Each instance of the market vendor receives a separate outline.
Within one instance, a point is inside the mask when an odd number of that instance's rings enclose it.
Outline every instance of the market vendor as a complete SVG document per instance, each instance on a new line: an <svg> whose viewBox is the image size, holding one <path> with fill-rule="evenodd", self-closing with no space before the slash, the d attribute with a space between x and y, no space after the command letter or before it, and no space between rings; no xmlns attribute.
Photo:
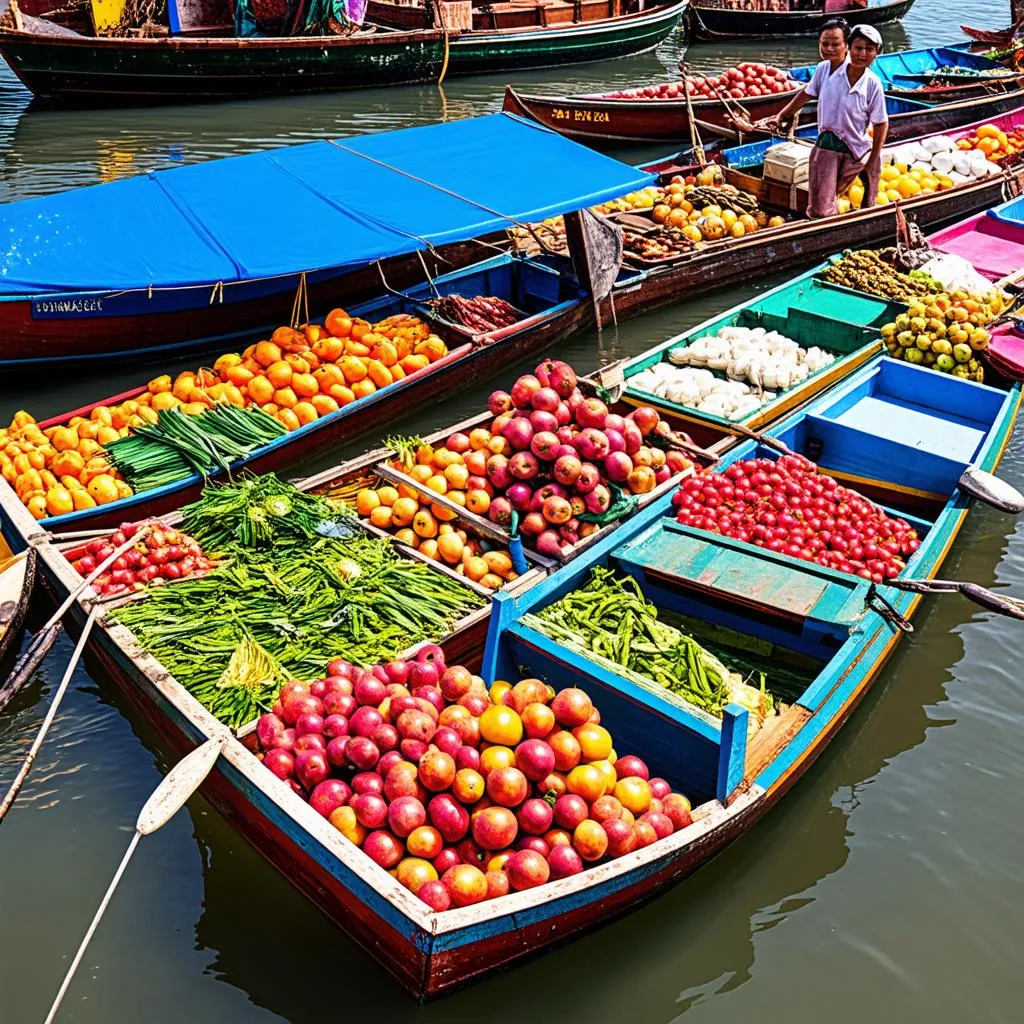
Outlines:
<svg viewBox="0 0 1024 1024"><path fill-rule="evenodd" d="M785 124L811 99L817 99L818 136L810 156L808 217L820 218L838 213L837 199L859 176L865 179L865 205L875 205L881 170L881 153L889 130L883 85L878 77L868 69L883 47L878 30L868 25L858 25L849 32L849 53L838 69L833 67L831 60L821 60L809 83L773 120L779 125Z"/></svg>

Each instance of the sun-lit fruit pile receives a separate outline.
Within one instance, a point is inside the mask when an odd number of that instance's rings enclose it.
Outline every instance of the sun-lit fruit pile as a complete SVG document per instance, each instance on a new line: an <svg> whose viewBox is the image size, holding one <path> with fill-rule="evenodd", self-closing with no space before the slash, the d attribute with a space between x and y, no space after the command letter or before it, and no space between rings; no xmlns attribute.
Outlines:
<svg viewBox="0 0 1024 1024"><path fill-rule="evenodd" d="M880 329L889 356L981 383L984 379L984 368L977 354L988 346L990 338L985 326L997 317L1006 306L1003 294L995 290L987 295L979 296L960 291L930 295L911 303L906 311Z"/></svg>
<svg viewBox="0 0 1024 1024"><path fill-rule="evenodd" d="M483 680L462 666L446 666L442 648L429 644L412 660L402 660L365 670L338 659L328 665L325 679L286 683L272 712L260 717L257 730L264 765L331 823L336 830L436 912L475 904L576 874L589 867L650 845L692 824L690 802L664 779L650 777L648 766L637 756L617 756L611 735L583 689L554 690L538 679L494 683L488 692Z"/></svg>
<svg viewBox="0 0 1024 1024"><path fill-rule="evenodd" d="M402 313L373 324L337 309L328 314L323 326L309 324L299 329L279 327L269 339L258 342L239 353L224 354L208 369L157 378L148 387L159 392L152 402L154 409L180 405L185 412L199 412L220 400L244 407L253 402L292 431L429 366L447 354L447 346L420 318Z"/></svg>
<svg viewBox="0 0 1024 1024"><path fill-rule="evenodd" d="M468 434L453 434L446 446L437 448L421 443L405 458L398 456L394 466L404 471L420 485L421 490L406 483L361 488L356 495L356 509L370 524L393 534L398 541L414 548L426 557L447 565L461 575L489 589L496 589L517 578L509 552L493 543L471 535L456 523L457 513L431 498L439 495L479 516L487 516L493 490L486 478L487 444L491 436L489 431L477 429Z"/></svg>
<svg viewBox="0 0 1024 1024"><path fill-rule="evenodd" d="M718 179L713 175L702 175L700 180L678 176L673 177L665 192L664 199L652 209L652 220L669 228L681 230L685 237L696 243L729 237L740 238L765 228L781 226L786 220L779 215L772 216L760 209L754 196Z"/></svg>
<svg viewBox="0 0 1024 1024"><path fill-rule="evenodd" d="M962 151L978 150L990 161L997 162L1016 156L1024 150L1024 126L1015 126L1006 131L994 124L986 124L979 127L974 135L956 141L956 148Z"/></svg>
<svg viewBox="0 0 1024 1024"><path fill-rule="evenodd" d="M7 428L0 428L0 473L14 490L36 520L91 508L131 496L134 492L107 461L102 450L103 444L126 435L129 426L142 423L155 414L131 401L112 408L101 407L93 410L88 419L78 416L72 418L65 424L41 429L28 412L18 411Z"/></svg>

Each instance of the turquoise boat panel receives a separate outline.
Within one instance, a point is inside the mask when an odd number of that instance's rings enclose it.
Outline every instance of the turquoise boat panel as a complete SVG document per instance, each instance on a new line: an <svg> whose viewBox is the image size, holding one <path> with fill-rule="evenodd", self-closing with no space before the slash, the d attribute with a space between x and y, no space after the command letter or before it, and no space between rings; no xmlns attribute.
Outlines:
<svg viewBox="0 0 1024 1024"><path fill-rule="evenodd" d="M1003 66L990 58L953 47L931 47L879 55L872 64L871 69L881 80L886 89L892 88L900 80L906 80L906 76L927 73L945 66L952 66L980 70L1006 70ZM789 74L798 81L808 82L813 74L816 64L790 69Z"/></svg>
<svg viewBox="0 0 1024 1024"><path fill-rule="evenodd" d="M619 566L635 578L646 588L650 585L711 600L721 606L747 610L787 624L781 628L810 636L817 645L823 634L831 634L841 639L861 621L866 610L866 581L805 561L743 542L683 525L667 516L614 552ZM749 622L744 625L748 631L755 627Z"/></svg>

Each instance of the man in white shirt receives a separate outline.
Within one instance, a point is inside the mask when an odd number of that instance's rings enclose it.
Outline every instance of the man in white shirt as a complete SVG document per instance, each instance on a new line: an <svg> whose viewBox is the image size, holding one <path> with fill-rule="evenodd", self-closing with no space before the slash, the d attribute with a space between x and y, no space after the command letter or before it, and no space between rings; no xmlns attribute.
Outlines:
<svg viewBox="0 0 1024 1024"><path fill-rule="evenodd" d="M787 121L811 98L818 99L817 118L819 134L810 158L808 187L809 195L808 216L816 219L837 214L837 196L843 193L857 177L866 178L864 206L876 203L881 169L881 154L889 128L884 93L880 78L868 69L882 49L881 37L873 26L857 25L850 32L848 57L834 72L829 61L821 61L808 84L777 117L779 123Z"/></svg>

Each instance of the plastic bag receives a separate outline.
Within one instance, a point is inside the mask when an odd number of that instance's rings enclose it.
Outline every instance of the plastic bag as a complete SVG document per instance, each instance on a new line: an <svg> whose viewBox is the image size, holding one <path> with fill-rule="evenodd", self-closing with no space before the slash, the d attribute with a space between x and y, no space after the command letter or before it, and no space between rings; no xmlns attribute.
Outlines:
<svg viewBox="0 0 1024 1024"><path fill-rule="evenodd" d="M983 294L992 290L992 282L978 273L970 261L959 255L944 253L932 257L920 267L920 270L942 284L947 291L960 289L975 294Z"/></svg>

